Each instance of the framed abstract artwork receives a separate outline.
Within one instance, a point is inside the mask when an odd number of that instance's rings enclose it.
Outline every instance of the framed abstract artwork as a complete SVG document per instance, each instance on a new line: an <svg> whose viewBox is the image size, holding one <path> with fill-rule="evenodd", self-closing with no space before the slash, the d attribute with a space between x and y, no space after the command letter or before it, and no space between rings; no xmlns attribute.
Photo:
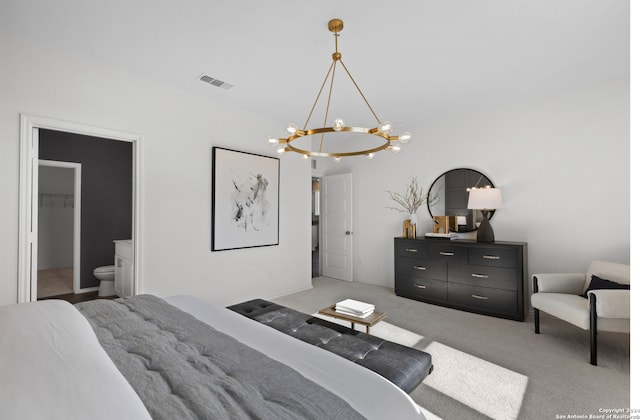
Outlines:
<svg viewBox="0 0 640 420"><path fill-rule="evenodd" d="M280 162L278 158L231 150L213 146L212 167L212 251L217 251L264 246L279 245L279 166Z"/></svg>

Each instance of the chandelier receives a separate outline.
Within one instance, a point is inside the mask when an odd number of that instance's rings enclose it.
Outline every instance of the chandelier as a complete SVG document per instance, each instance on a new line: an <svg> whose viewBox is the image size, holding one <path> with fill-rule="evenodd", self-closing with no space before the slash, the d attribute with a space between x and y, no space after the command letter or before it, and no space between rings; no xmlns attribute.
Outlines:
<svg viewBox="0 0 640 420"><path fill-rule="evenodd" d="M334 34L335 40L335 51L332 55L332 63L324 79L306 120L305 124L302 129L291 122L287 128L288 137L282 138L269 137L269 143L278 147L278 155L287 152L295 152L303 155L305 159L311 157L332 157L339 161L342 157L364 155L371 159L377 151L391 151L397 153L400 149L399 143L406 143L411 137L411 133L406 132L400 135L391 135L392 123L380 120L342 60L342 55L338 50L338 41L339 33L344 27L343 21L339 19L333 19L328 22L328 30ZM336 118L331 126L327 124L333 91L334 84L338 63L363 100L375 121L375 125L371 128L346 125L342 118ZM325 87L329 81L328 93L322 128L307 128Z"/></svg>

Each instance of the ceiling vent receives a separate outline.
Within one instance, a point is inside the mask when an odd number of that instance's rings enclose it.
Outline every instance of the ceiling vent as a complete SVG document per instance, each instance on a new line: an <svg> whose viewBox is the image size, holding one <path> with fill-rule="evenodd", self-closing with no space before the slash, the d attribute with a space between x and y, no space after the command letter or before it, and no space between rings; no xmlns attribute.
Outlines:
<svg viewBox="0 0 640 420"><path fill-rule="evenodd" d="M202 74L197 78L201 81L211 85L217 87L227 90L231 89L234 85L229 84L205 74Z"/></svg>

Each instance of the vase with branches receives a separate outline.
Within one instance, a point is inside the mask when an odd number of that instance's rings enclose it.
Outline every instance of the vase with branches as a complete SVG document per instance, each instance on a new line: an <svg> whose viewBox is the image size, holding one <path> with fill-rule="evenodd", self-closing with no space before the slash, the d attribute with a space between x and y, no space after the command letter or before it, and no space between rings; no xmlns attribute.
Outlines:
<svg viewBox="0 0 640 420"><path fill-rule="evenodd" d="M390 199L395 202L398 206L388 208L401 212L405 212L409 213L409 218L410 222L414 227L410 229L411 233L406 232L406 229L403 227L405 237L416 237L417 227L417 212L420 207L429 201L428 195L418 184L417 178L413 177L405 190L404 194L394 192L387 190Z"/></svg>
<svg viewBox="0 0 640 420"><path fill-rule="evenodd" d="M413 177L407 186L404 194L394 192L387 190L390 199L399 205L395 207L389 207L387 208L402 212L406 212L412 215L416 213L420 207L428 202L428 194L424 192L423 188L418 185L417 177Z"/></svg>

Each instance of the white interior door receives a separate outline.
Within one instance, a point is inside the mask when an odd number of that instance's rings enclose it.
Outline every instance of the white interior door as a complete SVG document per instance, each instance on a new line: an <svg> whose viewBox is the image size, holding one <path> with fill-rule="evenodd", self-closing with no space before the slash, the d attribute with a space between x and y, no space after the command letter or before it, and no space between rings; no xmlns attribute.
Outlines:
<svg viewBox="0 0 640 420"><path fill-rule="evenodd" d="M321 189L323 197L322 204L322 247L323 251L322 266L322 275L329 277L346 281L353 281L353 261L352 250L353 244L352 233L352 174L342 174L323 177Z"/></svg>
<svg viewBox="0 0 640 420"><path fill-rule="evenodd" d="M31 140L27 152L28 156L29 168L27 169L28 177L27 183L31 189L30 193L27 193L28 199L28 207L29 221L27 229L25 233L27 245L27 252L29 260L28 265L29 267L26 274L29 280L27 284L18 291L24 291L29 301L37 301L37 295L38 252L38 198L39 194L38 187L38 158L39 128L31 128Z"/></svg>

